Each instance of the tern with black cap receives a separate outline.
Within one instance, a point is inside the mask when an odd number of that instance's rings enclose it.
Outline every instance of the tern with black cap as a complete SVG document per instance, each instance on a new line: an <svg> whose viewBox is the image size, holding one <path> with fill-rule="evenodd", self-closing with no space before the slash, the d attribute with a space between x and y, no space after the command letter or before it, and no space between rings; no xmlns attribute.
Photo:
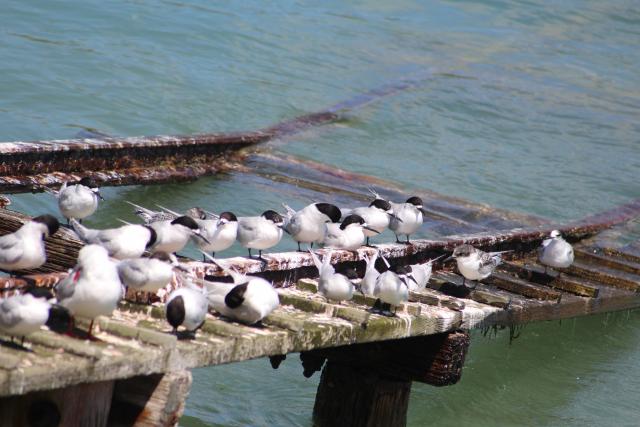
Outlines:
<svg viewBox="0 0 640 427"><path fill-rule="evenodd" d="M251 217L238 217L238 224L237 239L243 247L248 249L249 257L252 257L252 249L258 250L259 254L258 258L262 259L262 251L270 248L278 244L283 236L284 220L282 216L273 210L267 210L259 216Z"/></svg>
<svg viewBox="0 0 640 427"><path fill-rule="evenodd" d="M410 235L415 233L422 226L424 219L423 215L427 212L424 208L422 200L420 197L414 196L407 199L406 203L391 203L395 217L390 218L389 228L396 234L396 243L404 243L410 244ZM399 236L404 235L406 236L406 242L400 242Z"/></svg>
<svg viewBox="0 0 640 427"><path fill-rule="evenodd" d="M309 205L298 211L294 210L287 205L282 203L287 212L284 230L291 235L292 239L298 243L298 251L301 251L300 243L307 243L312 247L314 243L322 241L324 235L326 223L334 223L339 222L342 215L341 211L337 206L327 203L314 203Z"/></svg>
<svg viewBox="0 0 640 427"><path fill-rule="evenodd" d="M365 243L365 236L364 231L368 230L377 234L377 231L369 226L361 216L353 214L345 217L342 223L326 223L325 234L323 241L325 247L355 251Z"/></svg>

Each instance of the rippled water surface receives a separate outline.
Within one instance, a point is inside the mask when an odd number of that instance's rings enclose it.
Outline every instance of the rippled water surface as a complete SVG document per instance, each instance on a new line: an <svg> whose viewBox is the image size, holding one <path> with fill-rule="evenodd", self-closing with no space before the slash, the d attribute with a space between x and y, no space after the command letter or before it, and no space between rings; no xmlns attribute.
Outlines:
<svg viewBox="0 0 640 427"><path fill-rule="evenodd" d="M397 82L412 82L411 88L357 109L345 111L345 120L272 144L275 149L397 182L409 188L425 188L500 207L561 220L581 217L640 196L637 183L640 164L640 9L635 1L452 1L268 2L254 1L3 1L0 18L0 141L69 138L88 127L114 135L185 134L211 131L252 130L344 101L374 88ZM638 425L638 314L622 314L532 325L510 346L506 332L490 339L476 333L462 381L454 387L438 389L414 383L409 415L410 425L537 425L560 426ZM296 355L291 355L278 371L272 371L266 359L194 371L194 385L181 426L241 425L308 425L318 378L304 379ZM214 210L231 209L242 215L258 213L284 200L298 207L307 201L294 191L284 194L268 182L233 173L189 184L105 189L106 203L90 224L111 226L116 218L132 219L124 200L165 204L179 210L199 202ZM55 211L54 203L47 195L17 195L14 207L27 213Z"/></svg>

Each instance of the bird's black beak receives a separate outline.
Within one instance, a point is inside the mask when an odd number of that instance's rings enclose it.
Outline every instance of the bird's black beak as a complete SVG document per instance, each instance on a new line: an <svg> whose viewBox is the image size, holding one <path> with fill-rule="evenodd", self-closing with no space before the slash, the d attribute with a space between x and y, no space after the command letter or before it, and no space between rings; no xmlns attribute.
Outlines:
<svg viewBox="0 0 640 427"><path fill-rule="evenodd" d="M104 197L103 197L98 189L93 189L94 194L97 195L97 196L99 199L104 201L105 200Z"/></svg>
<svg viewBox="0 0 640 427"><path fill-rule="evenodd" d="M368 226L363 226L363 229L365 229L373 232L377 234L380 234L380 232Z"/></svg>
<svg viewBox="0 0 640 427"><path fill-rule="evenodd" d="M429 213L424 207L420 207L422 208L419 208L419 211L424 215L428 215Z"/></svg>
<svg viewBox="0 0 640 427"><path fill-rule="evenodd" d="M418 284L418 283L416 279L411 275L406 276L409 277L417 286Z"/></svg>
<svg viewBox="0 0 640 427"><path fill-rule="evenodd" d="M207 243L208 244L212 243L206 238L206 237L202 235L200 230L194 230L193 232L192 230L192 235L193 235L201 239Z"/></svg>
<svg viewBox="0 0 640 427"><path fill-rule="evenodd" d="M393 219L399 222L403 222L403 220L401 219L396 215L392 213L387 213L388 216Z"/></svg>
<svg viewBox="0 0 640 427"><path fill-rule="evenodd" d="M445 263L453 259L454 259L456 258L452 255L448 257L441 262Z"/></svg>
<svg viewBox="0 0 640 427"><path fill-rule="evenodd" d="M400 281L408 288L409 287L404 277L399 277Z"/></svg>

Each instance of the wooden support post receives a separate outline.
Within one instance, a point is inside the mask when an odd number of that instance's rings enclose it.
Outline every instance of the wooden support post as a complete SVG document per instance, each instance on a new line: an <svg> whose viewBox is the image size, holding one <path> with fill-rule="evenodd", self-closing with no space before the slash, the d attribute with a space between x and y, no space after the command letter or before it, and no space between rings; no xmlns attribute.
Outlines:
<svg viewBox="0 0 640 427"><path fill-rule="evenodd" d="M317 362L310 365L309 361L316 362L324 357L327 361L322 373L313 413L314 425L319 426L388 426L393 427L405 425L412 380L438 386L451 385L459 381L470 339L468 332L454 332L427 336L357 345L315 351L301 354L308 375L310 366L320 367Z"/></svg>
<svg viewBox="0 0 640 427"><path fill-rule="evenodd" d="M192 381L191 372L186 370L152 375L135 377L116 381L113 396L113 401L109 418L109 426L134 427L165 427L176 426L183 413L186 399L190 389Z"/></svg>
<svg viewBox="0 0 640 427"><path fill-rule="evenodd" d="M59 426L72 427L103 427L107 425L114 385L114 380L94 383L82 384L65 388L31 393L0 399L0 426L25 427L55 427Z"/></svg>
<svg viewBox="0 0 640 427"><path fill-rule="evenodd" d="M356 368L329 361L323 370L314 408L313 420L316 426L405 426L411 386L411 381L391 379L375 372L368 371L364 368Z"/></svg>

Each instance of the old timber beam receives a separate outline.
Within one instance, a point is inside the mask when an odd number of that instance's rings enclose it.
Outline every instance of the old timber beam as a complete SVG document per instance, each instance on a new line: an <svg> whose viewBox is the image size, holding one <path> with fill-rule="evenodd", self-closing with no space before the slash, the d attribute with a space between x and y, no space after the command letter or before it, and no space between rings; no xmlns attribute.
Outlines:
<svg viewBox="0 0 640 427"><path fill-rule="evenodd" d="M97 135L93 138L23 142L0 142L0 193L38 192L45 187L61 185L65 181L76 180L81 176L92 176L102 185L130 185L192 180L199 176L210 175L233 167L224 155L276 138L299 132L309 127L336 121L339 117L336 113L324 111L297 117L259 131L176 136L129 137L123 138Z"/></svg>

